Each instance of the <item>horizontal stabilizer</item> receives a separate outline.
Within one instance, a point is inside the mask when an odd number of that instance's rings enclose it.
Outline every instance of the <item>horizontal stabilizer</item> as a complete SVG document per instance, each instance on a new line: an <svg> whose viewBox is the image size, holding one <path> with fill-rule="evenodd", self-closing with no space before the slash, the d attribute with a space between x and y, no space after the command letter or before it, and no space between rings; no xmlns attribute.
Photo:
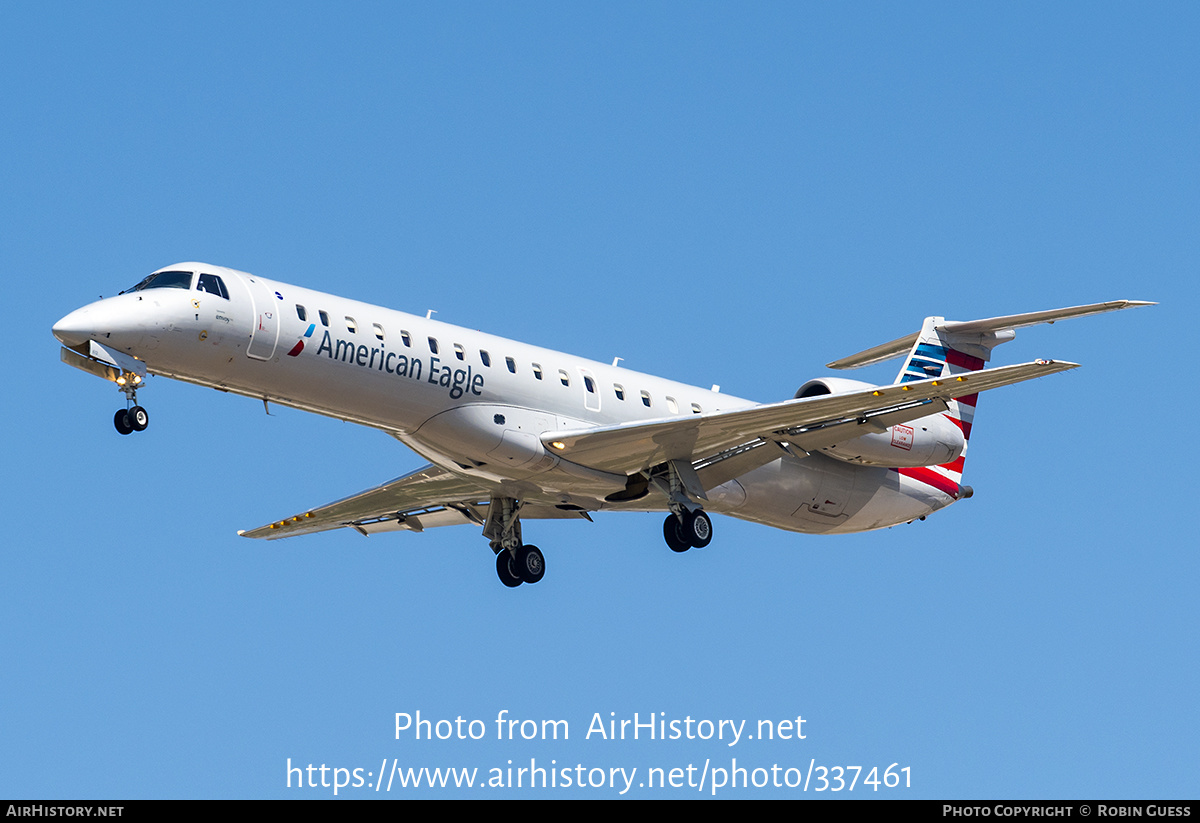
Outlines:
<svg viewBox="0 0 1200 823"><path fill-rule="evenodd" d="M1148 301L1118 300L1072 307L1004 316L972 321L944 321L936 325L937 331L952 335L989 335L1044 323L1052 323L1058 320L1084 316L1156 304ZM852 369L871 365L908 354L911 350L920 332L914 333L827 364L828 369Z"/></svg>

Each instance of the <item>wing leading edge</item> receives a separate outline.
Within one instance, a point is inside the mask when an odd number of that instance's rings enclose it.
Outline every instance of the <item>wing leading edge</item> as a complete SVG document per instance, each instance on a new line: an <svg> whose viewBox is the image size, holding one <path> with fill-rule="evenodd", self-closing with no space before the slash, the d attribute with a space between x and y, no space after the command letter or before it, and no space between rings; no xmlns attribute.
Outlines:
<svg viewBox="0 0 1200 823"><path fill-rule="evenodd" d="M756 439L785 441L804 449L819 448L855 436L846 429L881 418L882 425L893 425L943 410L945 401L1075 368L1078 364L1061 361L1040 360L1029 363L986 369L962 375L921 380L832 395L793 400L689 417L589 429L548 433L541 438L549 450L574 463L608 472L631 474L670 460L700 460ZM833 440L829 439L835 426L838 430Z"/></svg>

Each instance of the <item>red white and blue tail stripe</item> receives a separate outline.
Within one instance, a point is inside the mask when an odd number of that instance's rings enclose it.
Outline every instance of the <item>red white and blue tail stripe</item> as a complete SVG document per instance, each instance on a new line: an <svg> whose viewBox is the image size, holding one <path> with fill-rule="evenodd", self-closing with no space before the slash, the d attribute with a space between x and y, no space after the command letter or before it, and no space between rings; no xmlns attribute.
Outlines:
<svg viewBox="0 0 1200 823"><path fill-rule="evenodd" d="M902 383L931 378L954 376L983 369L985 364L983 359L954 349L949 341L938 332L937 325L944 323L944 317L925 318L924 325L899 374L896 383ZM962 492L961 482L965 457L969 443L978 395L972 394L948 402L948 409L943 415L962 430L965 445L957 460L936 466L895 469L899 474L932 487L954 498L958 498Z"/></svg>

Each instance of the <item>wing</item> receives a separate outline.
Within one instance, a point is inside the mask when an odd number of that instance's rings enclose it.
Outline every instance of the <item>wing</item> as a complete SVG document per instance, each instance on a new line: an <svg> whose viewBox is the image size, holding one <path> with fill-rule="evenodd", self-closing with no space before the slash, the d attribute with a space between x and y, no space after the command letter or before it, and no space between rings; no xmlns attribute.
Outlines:
<svg viewBox="0 0 1200 823"><path fill-rule="evenodd" d="M422 531L426 528L474 523L481 526L487 520L490 498L494 491L478 480L461 476L442 468L430 465L402 477L343 499L252 530L238 532L242 537L276 539L346 527L352 528L365 535L385 531ZM521 514L523 518L547 519L562 518L588 518L586 512L559 510L552 505L529 501L524 504Z"/></svg>
<svg viewBox="0 0 1200 823"><path fill-rule="evenodd" d="M317 532L342 527L351 527L365 534L377 531L403 529L419 531L427 527L475 522L481 524L486 517L486 505L490 493L478 480L462 477L442 468L430 465L409 474L335 502L324 505L252 530L238 532L244 537L274 539ZM476 507L481 500L483 504L482 517Z"/></svg>
<svg viewBox="0 0 1200 823"><path fill-rule="evenodd" d="M738 451L754 441L784 441L805 450L820 448L856 435L848 430L856 426L889 426L946 409L944 401L1078 367L1070 362L1038 360L1034 362L977 371L961 375L908 382L843 393L755 406L731 411L589 429L548 433L541 438L550 451L572 462L609 472L631 474L670 460L702 461L727 451Z"/></svg>
<svg viewBox="0 0 1200 823"><path fill-rule="evenodd" d="M953 377L930 379L702 415L547 434L542 438L549 448L571 462L615 473L632 474L669 460L683 459L694 462L706 489L778 456L774 447L764 448L772 442L787 443L805 450L820 448L856 435L852 429L865 426L873 430L945 410L947 400L1077 367L1077 363L1038 361L1031 363L987 369ZM482 481L430 465L409 474L351 496L239 534L246 537L276 539L349 526L363 534L401 530L419 531L437 526L485 523L494 489ZM521 514L522 518L588 518L587 512L559 510L548 501L526 500Z"/></svg>

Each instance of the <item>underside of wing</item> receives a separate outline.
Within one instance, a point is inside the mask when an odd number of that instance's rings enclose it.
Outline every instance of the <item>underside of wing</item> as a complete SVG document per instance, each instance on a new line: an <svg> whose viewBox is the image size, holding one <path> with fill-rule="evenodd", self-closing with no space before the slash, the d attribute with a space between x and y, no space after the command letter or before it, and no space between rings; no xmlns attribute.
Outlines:
<svg viewBox="0 0 1200 823"><path fill-rule="evenodd" d="M483 525L487 518L492 489L477 479L461 476L442 468L430 465L399 478L335 502L323 505L255 529L238 532L243 537L275 539L347 527L364 534L400 530L417 531L440 526L470 524ZM531 501L522 509L522 518L570 518L587 517L585 512L560 510L552 506Z"/></svg>
<svg viewBox="0 0 1200 823"><path fill-rule="evenodd" d="M572 462L608 472L631 474L671 460L701 460L759 439L786 442L803 449L818 448L855 436L854 426L873 425L889 426L944 410L948 400L1074 368L1077 364L1059 361L1041 361L982 370L962 375L921 380L850 392L787 401L704 415L547 434L542 438L549 450Z"/></svg>

